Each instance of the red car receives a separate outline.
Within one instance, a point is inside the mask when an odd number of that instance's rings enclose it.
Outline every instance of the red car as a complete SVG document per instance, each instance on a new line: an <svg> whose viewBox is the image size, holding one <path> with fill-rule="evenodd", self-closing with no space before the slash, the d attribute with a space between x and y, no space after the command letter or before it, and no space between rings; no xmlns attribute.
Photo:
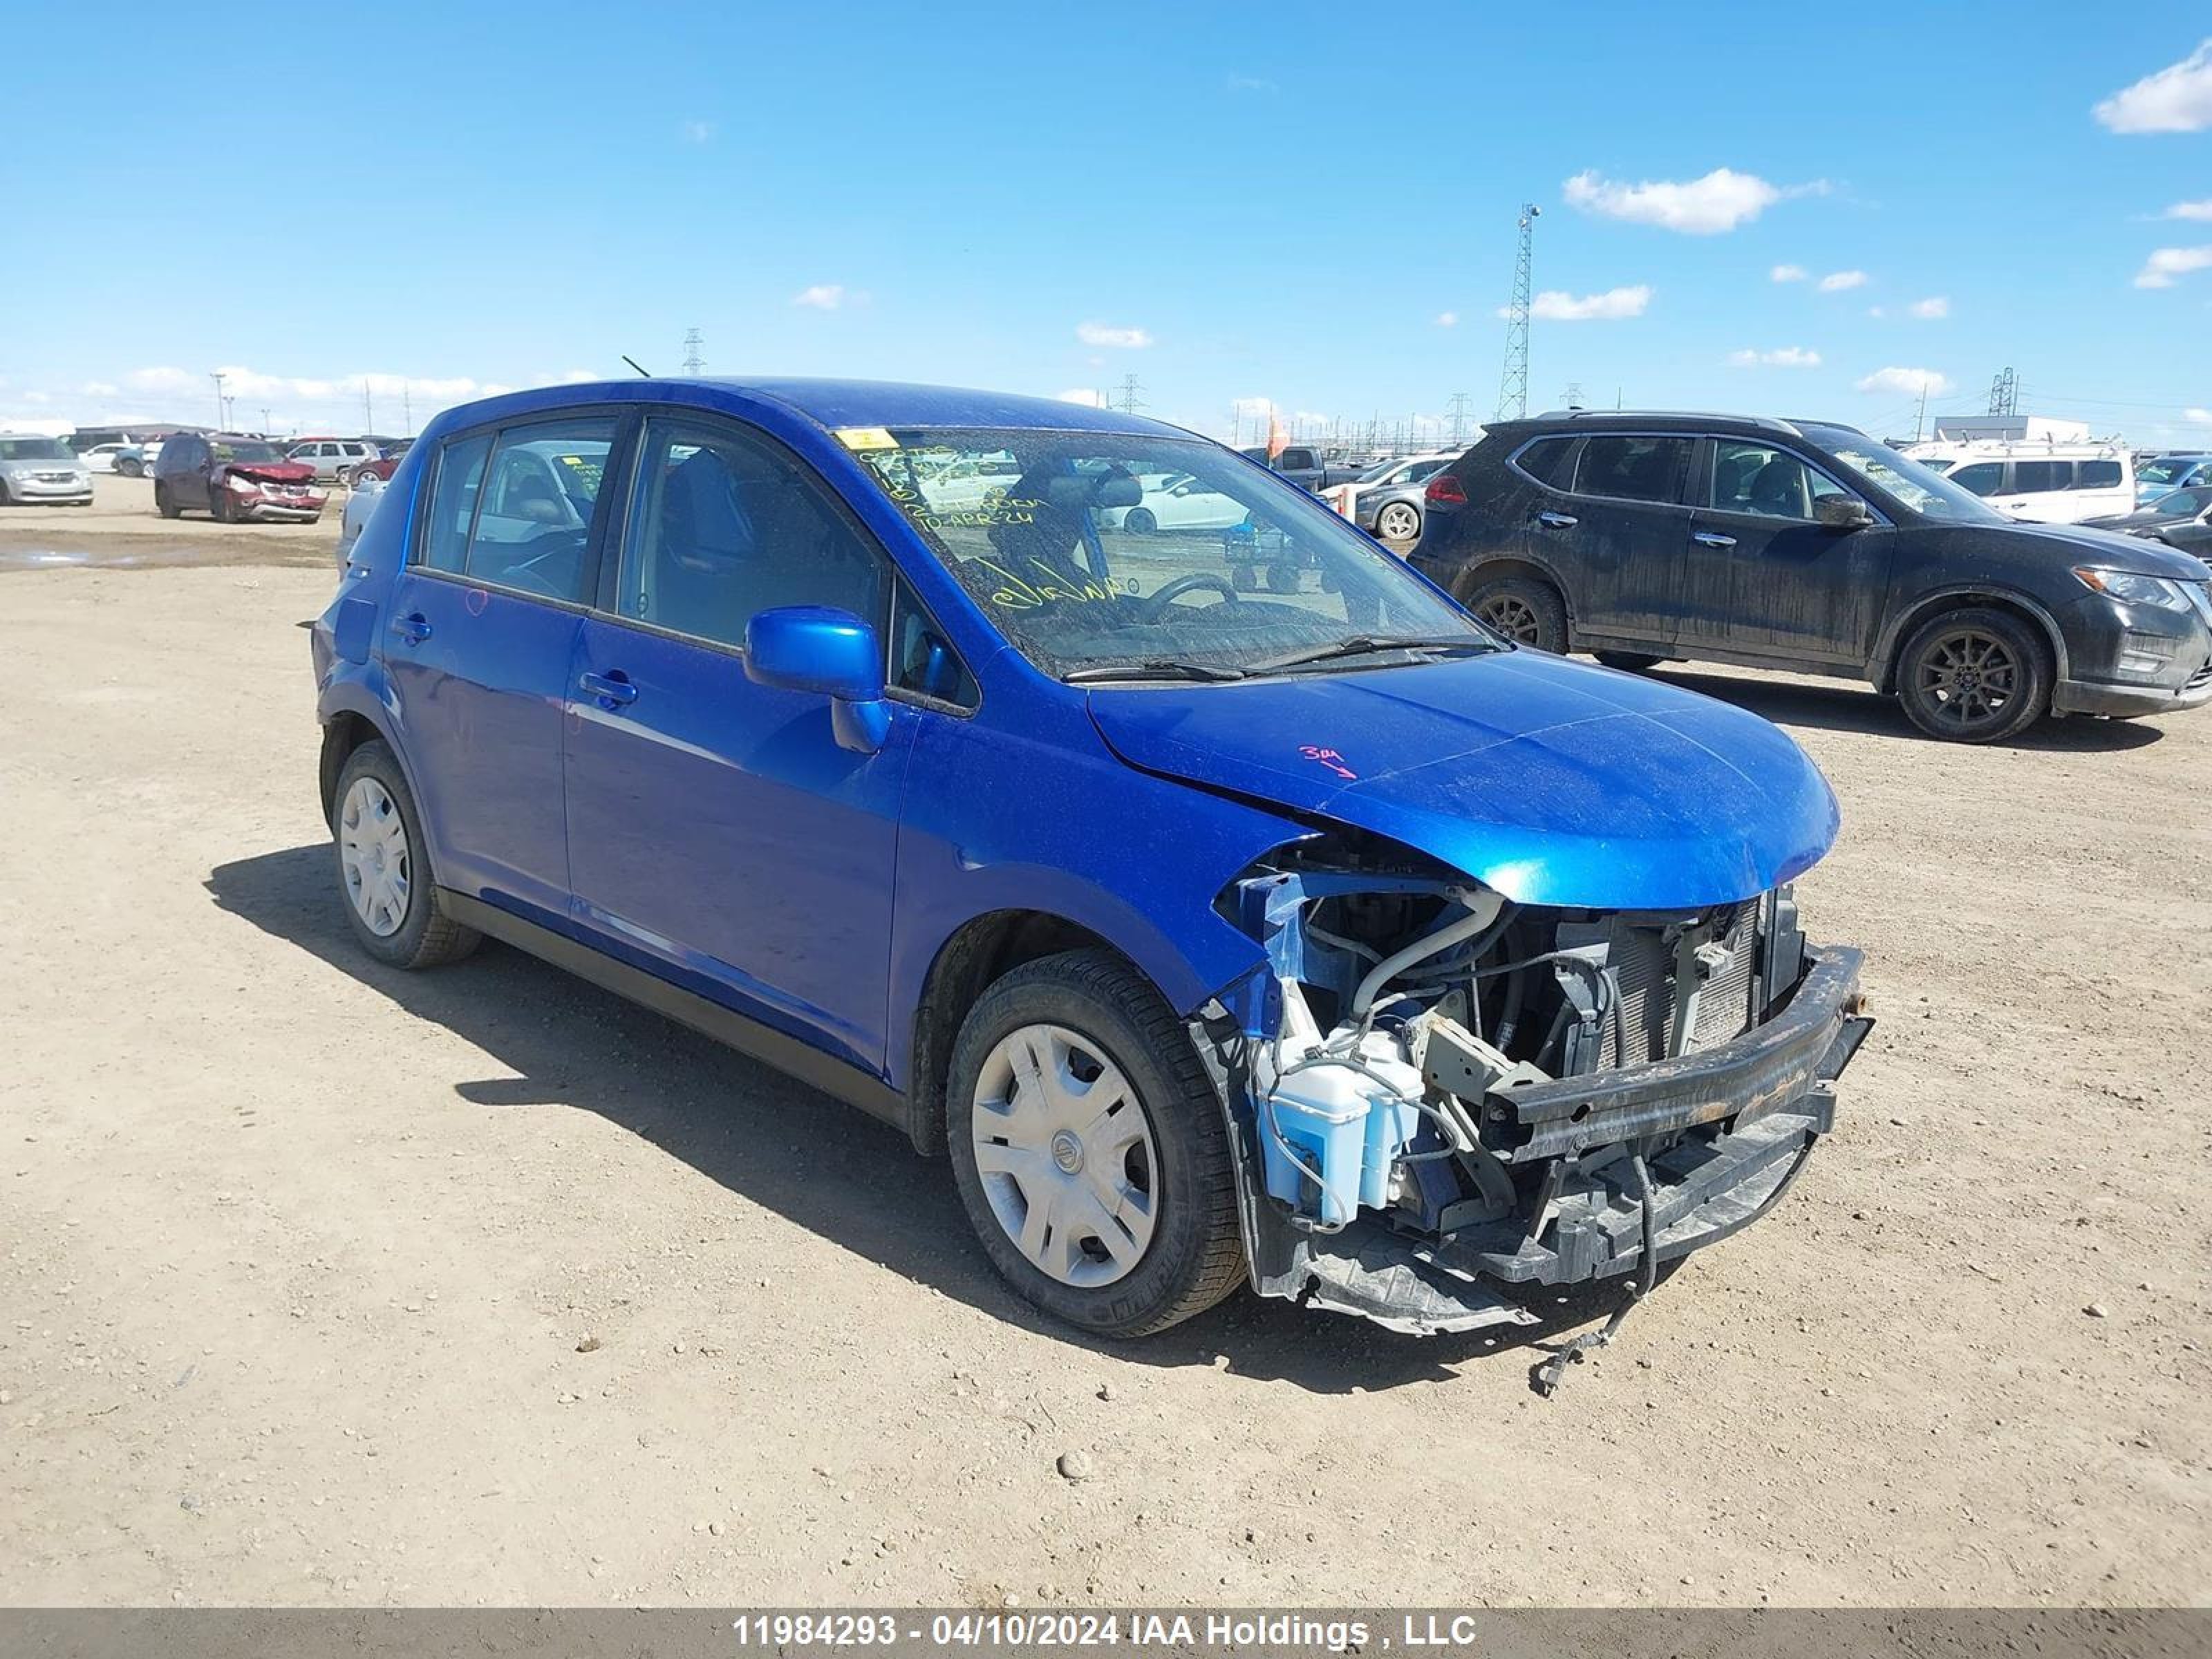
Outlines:
<svg viewBox="0 0 2212 1659"><path fill-rule="evenodd" d="M219 522L318 521L328 496L313 486L314 468L287 459L276 446L262 440L228 434L179 434L162 446L155 469L155 505L162 517L174 519L188 509L204 508Z"/></svg>
<svg viewBox="0 0 2212 1659"><path fill-rule="evenodd" d="M356 483L372 477L389 483L400 460L413 441L409 438L382 444L380 459L362 464L355 470Z"/></svg>

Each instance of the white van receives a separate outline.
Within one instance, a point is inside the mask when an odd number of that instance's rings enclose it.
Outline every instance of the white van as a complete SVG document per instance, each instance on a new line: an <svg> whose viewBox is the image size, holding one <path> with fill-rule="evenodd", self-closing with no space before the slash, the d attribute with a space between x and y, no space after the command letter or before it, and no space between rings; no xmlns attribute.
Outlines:
<svg viewBox="0 0 2212 1659"><path fill-rule="evenodd" d="M1908 446L1903 453L1986 500L1991 507L2012 518L2034 522L2072 523L2135 510L2136 483L2131 452L2118 442L1938 441Z"/></svg>

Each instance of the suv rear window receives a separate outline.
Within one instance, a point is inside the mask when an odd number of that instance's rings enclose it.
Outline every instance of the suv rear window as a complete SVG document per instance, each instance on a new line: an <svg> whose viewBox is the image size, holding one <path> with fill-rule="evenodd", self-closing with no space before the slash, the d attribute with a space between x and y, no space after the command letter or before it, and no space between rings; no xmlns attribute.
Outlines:
<svg viewBox="0 0 2212 1659"><path fill-rule="evenodd" d="M1688 437L1603 434L1589 436L1584 444L1577 473L1576 494L1669 504L1678 501L1692 443Z"/></svg>
<svg viewBox="0 0 2212 1659"><path fill-rule="evenodd" d="M2021 460L2014 462L2014 489L2021 493L2038 493L2063 490L2071 487L2075 464L2065 460Z"/></svg>
<svg viewBox="0 0 2212 1659"><path fill-rule="evenodd" d="M2090 460L2078 463L2074 488L2086 489L2118 487L2122 482L2121 465L2117 460Z"/></svg>
<svg viewBox="0 0 2212 1659"><path fill-rule="evenodd" d="M2001 487L2004 470L2002 462L1988 461L1973 463L1959 468L1949 475L1953 482L1978 495L1986 496L1997 493Z"/></svg>
<svg viewBox="0 0 2212 1659"><path fill-rule="evenodd" d="M1560 435L1537 439L1522 448L1513 464L1527 476L1539 483L1560 490L1568 487L1567 465L1572 454L1574 438Z"/></svg>

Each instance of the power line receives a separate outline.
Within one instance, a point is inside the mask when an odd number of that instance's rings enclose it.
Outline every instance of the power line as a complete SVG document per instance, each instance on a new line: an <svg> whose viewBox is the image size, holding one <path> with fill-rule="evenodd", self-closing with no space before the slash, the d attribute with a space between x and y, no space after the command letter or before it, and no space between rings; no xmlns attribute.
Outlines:
<svg viewBox="0 0 2212 1659"><path fill-rule="evenodd" d="M1498 419L1517 418L1527 414L1529 363L1529 333L1534 223L1541 212L1538 205L1523 203L1517 220L1518 235L1514 285L1507 314L1507 339L1498 408Z"/></svg>

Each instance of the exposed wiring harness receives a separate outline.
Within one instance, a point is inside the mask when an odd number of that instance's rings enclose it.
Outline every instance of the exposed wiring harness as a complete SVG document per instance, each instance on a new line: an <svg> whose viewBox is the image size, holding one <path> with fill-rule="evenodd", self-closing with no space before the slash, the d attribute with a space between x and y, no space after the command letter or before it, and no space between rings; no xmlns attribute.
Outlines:
<svg viewBox="0 0 2212 1659"><path fill-rule="evenodd" d="M1531 1386L1540 1397L1549 1398L1556 1390L1568 1364L1581 1363L1585 1353L1611 1345L1631 1312L1655 1288L1657 1261L1656 1198L1646 1163L1641 1153L1632 1154L1631 1165L1639 1202L1641 1238L1638 1279L1626 1300L1615 1310L1601 1330L1571 1339L1535 1367L1531 1376Z"/></svg>

